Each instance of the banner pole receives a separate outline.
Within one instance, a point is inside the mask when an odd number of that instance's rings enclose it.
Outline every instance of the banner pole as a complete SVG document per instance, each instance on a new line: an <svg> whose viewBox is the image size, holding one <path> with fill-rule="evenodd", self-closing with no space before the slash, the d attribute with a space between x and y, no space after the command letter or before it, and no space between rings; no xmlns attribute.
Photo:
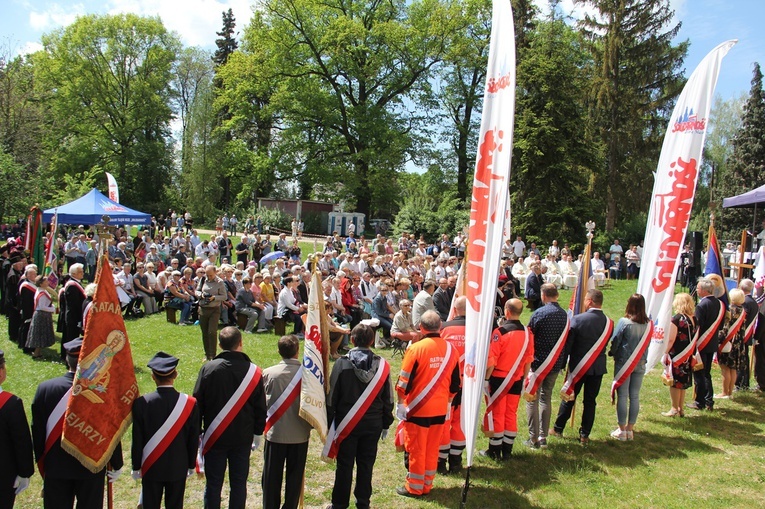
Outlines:
<svg viewBox="0 0 765 509"><path fill-rule="evenodd" d="M466 470L466 474L465 481L462 491L462 496L460 505L460 509L466 509L466 504L470 483L470 478L471 466L467 466Z"/></svg>

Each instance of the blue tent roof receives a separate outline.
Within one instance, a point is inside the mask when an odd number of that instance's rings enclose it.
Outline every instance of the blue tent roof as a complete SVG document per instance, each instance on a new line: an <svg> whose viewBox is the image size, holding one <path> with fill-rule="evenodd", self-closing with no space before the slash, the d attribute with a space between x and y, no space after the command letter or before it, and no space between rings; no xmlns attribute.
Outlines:
<svg viewBox="0 0 765 509"><path fill-rule="evenodd" d="M113 201L94 188L87 194L67 204L58 207L45 210L43 214L43 221L47 223L51 222L54 214L58 212L58 224L71 224L94 225L102 222L102 216L106 215L110 216L110 224L149 225L151 220L151 215L133 210Z"/></svg>

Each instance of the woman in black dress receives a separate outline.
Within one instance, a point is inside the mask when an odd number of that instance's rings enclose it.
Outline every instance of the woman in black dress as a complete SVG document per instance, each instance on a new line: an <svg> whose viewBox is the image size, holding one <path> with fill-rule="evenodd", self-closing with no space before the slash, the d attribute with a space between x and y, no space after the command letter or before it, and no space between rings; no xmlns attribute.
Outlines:
<svg viewBox="0 0 765 509"><path fill-rule="evenodd" d="M695 304L691 296L686 293L680 293L674 297L673 306L675 314L671 320L669 338L664 363L672 362L672 374L673 382L670 388L672 406L671 410L661 414L668 417L684 416L685 396L686 390L692 386L692 363L694 348L689 348L696 331L696 325L694 315Z"/></svg>

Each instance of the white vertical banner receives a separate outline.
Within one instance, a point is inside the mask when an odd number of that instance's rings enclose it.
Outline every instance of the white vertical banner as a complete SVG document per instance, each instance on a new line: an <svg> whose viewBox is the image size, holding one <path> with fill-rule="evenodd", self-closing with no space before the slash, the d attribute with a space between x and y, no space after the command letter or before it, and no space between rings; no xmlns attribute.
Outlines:
<svg viewBox="0 0 765 509"><path fill-rule="evenodd" d="M119 193L118 186L116 180L112 174L108 172L105 172L107 178L108 184L108 193L109 199L119 204Z"/></svg>
<svg viewBox="0 0 765 509"><path fill-rule="evenodd" d="M465 261L467 265L466 350L462 403L462 424L466 437L467 465L472 466L477 430L480 422L479 415L490 337L493 326L495 298L503 239L503 229L507 207L513 133L516 72L514 25L510 0L494 0L489 56L480 133L474 177L469 230L469 244Z"/></svg>
<svg viewBox="0 0 765 509"><path fill-rule="evenodd" d="M306 321L299 415L313 426L324 443L328 429L325 391L326 371L328 364L328 340L324 341L326 326L322 326L322 322L326 313L324 309L321 275L316 269L316 258L314 258L314 269L309 291L308 306Z"/></svg>
<svg viewBox="0 0 765 509"><path fill-rule="evenodd" d="M719 45L703 59L690 77L676 103L664 140L655 179L645 236L645 242L637 291L644 296L648 313L654 324L654 331L649 350L646 368L651 369L664 353L671 318L677 270L683 242L685 237L693 203L706 133L706 129L722 59L737 41L732 39Z"/></svg>

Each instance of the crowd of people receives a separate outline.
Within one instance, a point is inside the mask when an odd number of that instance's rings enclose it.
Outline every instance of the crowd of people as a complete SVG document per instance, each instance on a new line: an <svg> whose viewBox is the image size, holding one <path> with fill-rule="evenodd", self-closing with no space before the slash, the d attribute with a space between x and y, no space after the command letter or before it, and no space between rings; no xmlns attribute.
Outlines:
<svg viewBox="0 0 765 509"><path fill-rule="evenodd" d="M132 476L142 482L144 508L159 507L163 492L168 507L181 507L186 477L201 466L206 478L205 507L219 507L225 472L229 470L230 507L245 507L251 451L264 446L262 492L264 508L297 507L303 480L311 426L298 415L299 398L290 398L300 369L299 342L303 335L312 270L321 270L325 310L330 320L332 370L326 408L332 434L323 454L337 462L330 508L349 507L354 465L356 507L369 507L377 448L397 418L393 442L404 454L405 476L397 494L417 499L432 491L436 475L461 472L465 437L461 425L461 390L464 371L466 298L455 294L459 268L466 249L462 234L431 243L404 234L394 248L392 239L332 235L304 261L287 253L272 260L265 256L290 244L282 234L272 247L268 235L243 235L234 248L225 231L200 241L192 228L188 234L175 231L169 239L152 238L149 231L131 244L117 230L107 252L118 288L128 296L123 303L126 316L135 316L139 304L148 315L164 307L181 306L181 324L200 322L206 362L201 368L192 398L173 390L178 359L161 351L148 364L158 391L137 399L134 408ZM608 356L614 358L612 393L616 406L614 440L634 440L647 354L653 330L641 294L629 297L623 317L616 324L602 312L604 294L598 287L587 290L583 312L572 317L558 304L559 288L578 284L562 267L574 256L554 241L543 262L535 246L504 252L496 294L496 327L492 332L485 379L486 408L480 425L490 444L481 454L498 462L511 459L518 434L518 404L526 402L528 438L523 443L531 449L546 448L550 437L562 437L579 393L584 395L577 440L589 444ZM715 399L728 399L736 389L747 389L752 374L760 388L765 386L765 319L757 320L765 300L762 283L744 279L725 304L723 279L708 276L697 281L698 305L688 293L677 294L663 364L671 408L662 415L672 418L684 417L686 408L713 410ZM30 444L28 455L18 460L13 482L0 486L0 495L16 493L28 485L33 447L38 460L48 440L44 423L72 381L93 284L83 287L87 266L74 256L58 296L20 250L3 250L3 266L9 266L3 301L12 339L34 356L50 344L55 304L58 300L64 336L62 351L69 373L41 385L33 403L32 438L14 436L18 444ZM87 473L55 443L46 454L45 487L82 501L103 495L104 475L115 481L122 463L121 450L115 451L109 472ZM237 314L246 318L245 332L270 330L280 320L293 323L293 333L280 336L277 346L282 362L262 371L243 351ZM167 427L179 400L192 407L184 421L175 423L172 439L163 454L147 454L155 433ZM393 345L405 351L400 370L392 385L388 361L373 350ZM557 416L552 420L552 392L566 367ZM710 369L716 361L723 370L723 388L715 395ZM696 384L695 399L685 404L685 391ZM524 306L533 311L527 325L520 322ZM182 256L205 245L204 257ZM749 373L751 345L757 361L754 373ZM70 478L64 472L77 472L78 489ZM32 299L31 312L18 304ZM60 503L45 497L45 508ZM147 456L160 458L147 465Z"/></svg>

